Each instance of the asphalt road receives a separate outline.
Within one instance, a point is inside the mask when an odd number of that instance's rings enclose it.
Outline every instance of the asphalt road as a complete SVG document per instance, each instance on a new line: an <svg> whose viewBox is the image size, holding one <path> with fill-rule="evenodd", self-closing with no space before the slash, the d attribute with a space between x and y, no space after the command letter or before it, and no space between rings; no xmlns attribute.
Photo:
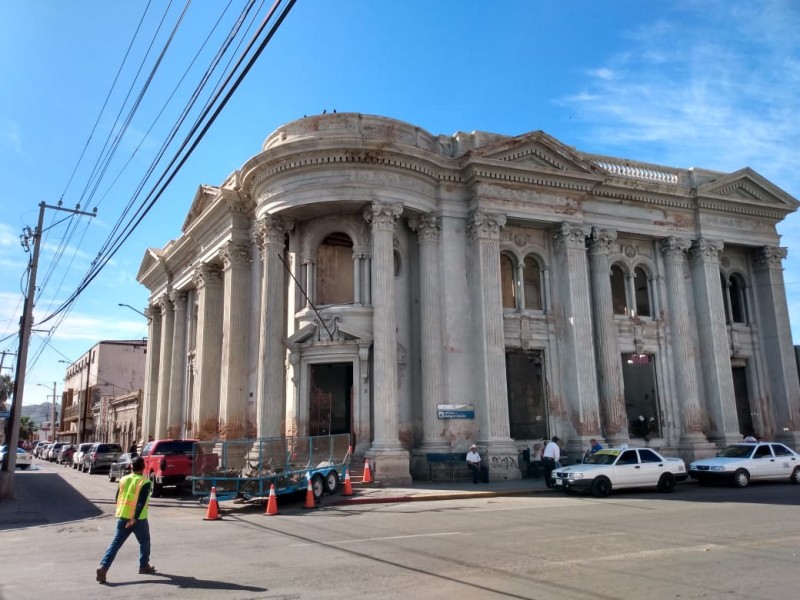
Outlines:
<svg viewBox="0 0 800 600"><path fill-rule="evenodd" d="M28 517L0 523L0 600L96 598L342 599L420 600L455 599L621 599L724 598L728 600L796 600L800 558L800 488L787 484L757 484L745 489L679 484L674 494L619 492L605 499L549 493L535 496L302 509L302 501L280 504L280 515L266 517L258 507L224 511L222 521L203 521L206 509L190 498L174 494L151 502L152 559L159 575L138 576L136 541L131 537L109 572L109 585L96 584L93 573L111 536L114 486L105 478L48 465L17 476L39 478L25 486L35 491ZM46 509L49 524L37 525L35 515Z"/></svg>

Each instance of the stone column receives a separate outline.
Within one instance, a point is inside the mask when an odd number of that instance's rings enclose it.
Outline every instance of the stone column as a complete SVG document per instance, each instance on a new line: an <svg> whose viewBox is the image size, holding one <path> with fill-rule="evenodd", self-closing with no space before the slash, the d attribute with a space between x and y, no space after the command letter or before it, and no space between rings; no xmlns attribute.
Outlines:
<svg viewBox="0 0 800 600"><path fill-rule="evenodd" d="M192 404L192 435L201 440L215 439L218 433L219 415L220 381L223 312L222 308L222 274L219 266L211 264L202 264L194 271L194 282L197 290L198 302L198 312L196 342L196 376L193 392L194 396Z"/></svg>
<svg viewBox="0 0 800 600"><path fill-rule="evenodd" d="M162 319L161 312L156 305L152 304L146 308L145 313L148 319L148 340L145 384L142 410L141 433L141 441L144 445L150 437L156 435L156 422L158 391L159 368L161 353L161 337Z"/></svg>
<svg viewBox="0 0 800 600"><path fill-rule="evenodd" d="M499 232L506 222L504 215L474 211L469 215L466 232L471 244L473 280L474 319L478 363L475 368L476 412L480 417L479 445L484 446L492 477L511 479L518 479L522 476L518 466L518 453L510 436L504 338L500 262Z"/></svg>
<svg viewBox="0 0 800 600"><path fill-rule="evenodd" d="M305 267L306 285L305 290L306 296L303 301L305 308L310 309L311 307L311 298L315 298L315 262L313 258L309 257L304 257L302 263Z"/></svg>
<svg viewBox="0 0 800 600"><path fill-rule="evenodd" d="M364 219L371 224L373 261L372 266L373 344L373 406L374 436L368 456L374 459L376 479L387 485L410 483L409 455L399 440L398 396L397 383L397 354L393 245L396 222L403 211L402 206L383 202L374 202L364 212Z"/></svg>
<svg viewBox="0 0 800 600"><path fill-rule="evenodd" d="M174 312L172 302L165 293L157 300L161 316L161 341L160 346L161 350L159 362L158 377L158 393L155 426L155 438L159 439L167 437L167 422L169 407L169 397L171 374L172 348L174 328Z"/></svg>
<svg viewBox="0 0 800 600"><path fill-rule="evenodd" d="M610 277L610 267L608 258L610 247L617 236L615 231L593 228L591 236L589 250L594 334L597 356L598 384L603 432L610 444L617 446L629 442L627 411L625 405L624 386L621 365L621 355L614 318Z"/></svg>
<svg viewBox="0 0 800 600"><path fill-rule="evenodd" d="M441 312L440 308L441 292L437 253L441 230L441 218L434 214L425 214L409 218L409 226L418 234L420 282L420 316L423 432L422 451L427 452L438 452L449 450L449 444L443 437L443 424L438 418L438 405L445 402L444 378L443 374L444 362L444 355Z"/></svg>
<svg viewBox="0 0 800 600"><path fill-rule="evenodd" d="M723 446L739 441L741 437L739 430L730 357L730 349L725 320L725 309L720 281L719 254L723 248L723 242L709 240L701 238L693 242L690 253L699 347L707 402L710 415L710 427L709 440Z"/></svg>
<svg viewBox="0 0 800 600"><path fill-rule="evenodd" d="M782 261L787 255L787 249L782 247L765 246L753 252L754 283L753 287L756 297L756 306L761 345L766 361L766 368L769 375L769 388L772 400L773 414L775 430L773 434L775 439L786 443L795 449L800 443L800 386L795 362L782 267ZM765 436L772 432L758 432Z"/></svg>
<svg viewBox="0 0 800 600"><path fill-rule="evenodd" d="M248 369L246 360L249 334L248 305L250 285L249 270L251 259L249 242L228 242L219 253L223 264L223 303L223 334L220 409L220 434L223 439L244 439L246 430L247 386Z"/></svg>
<svg viewBox="0 0 800 600"><path fill-rule="evenodd" d="M685 254L690 245L689 240L673 237L662 239L660 249L664 259L668 299L667 316L674 369L676 400L680 408L681 418L681 432L680 447L687 458L702 455L702 449L709 447L702 430L705 424L697 384L698 379L695 361L695 350L692 338L691 327L684 274Z"/></svg>
<svg viewBox="0 0 800 600"><path fill-rule="evenodd" d="M285 250L286 236L292 227L292 222L275 216L268 215L256 222L254 228L254 237L261 253L263 269L261 277L262 288L260 318L257 403L257 437L275 437L285 435L285 371L286 349L284 343L286 323L285 298L285 270L281 259ZM307 263L311 274L313 263Z"/></svg>
<svg viewBox="0 0 800 600"><path fill-rule="evenodd" d="M589 227L565 222L561 224L554 238L554 245L559 268L560 295L563 313L561 326L563 330L564 358L569 367L564 370L566 396L571 417L571 423L577 437L568 443L567 450L574 453L581 452L595 432L600 431L600 422L595 350L592 323L593 308L591 304L587 260L586 239L592 231Z"/></svg>
<svg viewBox="0 0 800 600"><path fill-rule="evenodd" d="M186 325L187 293L183 291L174 291L170 295L174 309L174 323L173 334L169 402L167 421L167 436L171 438L182 438L183 428L182 418L185 395L185 384L187 360L186 345Z"/></svg>

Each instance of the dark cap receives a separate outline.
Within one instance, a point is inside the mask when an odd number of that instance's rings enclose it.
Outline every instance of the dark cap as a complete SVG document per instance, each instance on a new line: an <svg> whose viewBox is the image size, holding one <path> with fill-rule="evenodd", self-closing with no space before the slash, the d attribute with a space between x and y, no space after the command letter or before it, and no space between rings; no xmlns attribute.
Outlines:
<svg viewBox="0 0 800 600"><path fill-rule="evenodd" d="M561 439L556 436L553 436L552 439L553 442L559 442L560 440Z"/></svg>
<svg viewBox="0 0 800 600"><path fill-rule="evenodd" d="M134 472L140 472L144 470L145 462L143 458L138 456L132 460L131 465L131 470Z"/></svg>

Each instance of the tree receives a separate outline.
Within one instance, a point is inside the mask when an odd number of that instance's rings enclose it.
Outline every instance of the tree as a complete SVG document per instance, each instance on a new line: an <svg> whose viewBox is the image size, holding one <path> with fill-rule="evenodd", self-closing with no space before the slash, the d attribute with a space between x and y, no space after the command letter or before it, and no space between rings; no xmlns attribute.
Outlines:
<svg viewBox="0 0 800 600"><path fill-rule="evenodd" d="M14 383L9 375L0 375L0 405L6 405L7 401L12 394L13 390Z"/></svg>
<svg viewBox="0 0 800 600"><path fill-rule="evenodd" d="M21 416L20 423L19 435L19 439L25 441L32 439L34 431L36 427L30 416Z"/></svg>

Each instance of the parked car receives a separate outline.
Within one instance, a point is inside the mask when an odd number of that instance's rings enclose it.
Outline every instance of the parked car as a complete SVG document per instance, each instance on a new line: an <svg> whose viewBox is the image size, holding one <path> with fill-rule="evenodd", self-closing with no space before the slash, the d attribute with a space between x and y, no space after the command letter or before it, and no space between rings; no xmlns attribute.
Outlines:
<svg viewBox="0 0 800 600"><path fill-rule="evenodd" d="M72 465L73 469L79 469L83 470L83 464L85 453L95 444L91 443L82 443L77 446L72 458Z"/></svg>
<svg viewBox="0 0 800 600"><path fill-rule="evenodd" d="M151 480L151 493L154 498L160 496L164 486L182 486L193 473L213 472L217 469L218 457L214 454L194 456L194 446L197 440L191 439L163 439L148 442L142 451L141 455L145 462L144 475Z"/></svg>
<svg viewBox="0 0 800 600"><path fill-rule="evenodd" d="M71 444L67 444L60 449L57 456L56 461L59 464L64 466L71 465L73 455L75 451L75 447Z"/></svg>
<svg viewBox="0 0 800 600"><path fill-rule="evenodd" d="M58 454L64 446L70 445L66 442L55 442L48 450L47 456L47 460L51 462L57 462Z"/></svg>
<svg viewBox="0 0 800 600"><path fill-rule="evenodd" d="M27 451L21 448L17 448L16 463L16 467L22 470L28 469L32 462L32 455ZM2 445L0 448L0 463L5 460L5 456L8 451L8 445Z"/></svg>
<svg viewBox="0 0 800 600"><path fill-rule="evenodd" d="M783 480L800 485L800 454L782 443L768 442L759 443L740 443L727 446L716 457L697 460L689 465L689 475L701 483L722 482L731 483L738 487L746 487L752 480Z"/></svg>
<svg viewBox="0 0 800 600"><path fill-rule="evenodd" d="M662 492L673 492L676 481L684 481L688 476L684 461L679 458L667 458L650 448L631 448L623 445L622 447L599 450L588 458L586 462L556 469L553 473L555 487L569 491L589 491L597 497L608 496L612 489L619 489L639 487L655 487Z"/></svg>
<svg viewBox="0 0 800 600"><path fill-rule="evenodd" d="M40 440L40 441L35 442L30 452L34 457L38 457L40 449L47 443L45 442Z"/></svg>
<svg viewBox="0 0 800 600"><path fill-rule="evenodd" d="M41 445L37 452L36 457L42 460L46 460L48 450L52 447L52 443L48 442Z"/></svg>
<svg viewBox="0 0 800 600"><path fill-rule="evenodd" d="M113 482L117 479L122 477L131 471L131 466L132 460L138 455L130 453L124 453L119 456L118 459L109 466L109 481Z"/></svg>
<svg viewBox="0 0 800 600"><path fill-rule="evenodd" d="M122 453L122 449L119 444L105 443L94 443L90 449L85 452L84 459L82 465L82 471L87 472L91 474L101 470L109 469L111 464L115 462Z"/></svg>

